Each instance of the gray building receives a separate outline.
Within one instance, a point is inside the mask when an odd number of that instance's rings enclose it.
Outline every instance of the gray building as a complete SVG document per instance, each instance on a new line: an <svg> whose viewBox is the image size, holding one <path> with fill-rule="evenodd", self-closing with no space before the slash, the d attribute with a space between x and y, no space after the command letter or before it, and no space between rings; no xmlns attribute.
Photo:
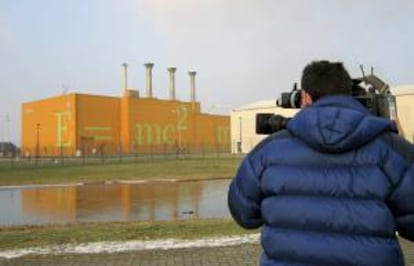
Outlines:
<svg viewBox="0 0 414 266"><path fill-rule="evenodd" d="M20 150L17 146L10 142L0 142L0 157L14 157L18 155L19 154Z"/></svg>

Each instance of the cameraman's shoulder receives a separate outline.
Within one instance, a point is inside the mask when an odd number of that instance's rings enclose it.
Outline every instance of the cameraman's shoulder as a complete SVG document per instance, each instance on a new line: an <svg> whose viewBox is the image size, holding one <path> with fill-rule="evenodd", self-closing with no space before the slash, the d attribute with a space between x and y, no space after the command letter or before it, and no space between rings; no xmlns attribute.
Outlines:
<svg viewBox="0 0 414 266"><path fill-rule="evenodd" d="M414 162L414 144L411 143L404 138L393 132L387 132L383 134L380 137L393 151L397 153L408 161L410 162Z"/></svg>
<svg viewBox="0 0 414 266"><path fill-rule="evenodd" d="M293 135L286 129L282 129L284 130L280 130L270 135L265 138L260 142L250 151L250 155L253 155L260 151L261 151L266 148L265 147L269 145L269 144L282 139L293 138Z"/></svg>

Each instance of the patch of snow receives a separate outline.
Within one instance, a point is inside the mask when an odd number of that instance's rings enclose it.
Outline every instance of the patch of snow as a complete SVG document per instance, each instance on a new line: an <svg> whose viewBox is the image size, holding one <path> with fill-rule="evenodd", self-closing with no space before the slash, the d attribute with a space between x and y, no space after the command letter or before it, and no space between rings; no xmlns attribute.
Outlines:
<svg viewBox="0 0 414 266"><path fill-rule="evenodd" d="M148 180L120 180L118 181L117 182L117 183L122 184L135 184L148 183Z"/></svg>
<svg viewBox="0 0 414 266"><path fill-rule="evenodd" d="M77 182L79 183L74 183L56 184L36 184L20 185L2 186L0 186L0 190L17 189L39 188L61 187L66 187L81 186L85 184L81 182Z"/></svg>
<svg viewBox="0 0 414 266"><path fill-rule="evenodd" d="M151 180L156 182L158 181L159 182L177 182L178 180L174 178L159 178L161 179L157 179Z"/></svg>

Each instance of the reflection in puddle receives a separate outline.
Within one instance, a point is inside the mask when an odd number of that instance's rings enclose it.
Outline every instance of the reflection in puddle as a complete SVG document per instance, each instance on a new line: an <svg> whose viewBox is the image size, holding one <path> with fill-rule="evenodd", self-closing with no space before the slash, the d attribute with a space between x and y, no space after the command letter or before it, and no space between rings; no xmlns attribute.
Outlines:
<svg viewBox="0 0 414 266"><path fill-rule="evenodd" d="M230 217L227 207L227 190L230 180L214 180L210 181L182 182L154 182L130 184L100 184L80 186L54 187L0 189L0 225L6 225L62 223L68 222L121 221L173 220L197 218L225 218Z"/></svg>

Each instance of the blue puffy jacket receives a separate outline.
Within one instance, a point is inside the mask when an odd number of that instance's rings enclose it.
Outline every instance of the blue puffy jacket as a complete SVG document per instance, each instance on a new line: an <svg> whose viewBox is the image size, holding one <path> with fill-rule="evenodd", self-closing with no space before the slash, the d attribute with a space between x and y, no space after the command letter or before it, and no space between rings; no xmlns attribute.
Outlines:
<svg viewBox="0 0 414 266"><path fill-rule="evenodd" d="M404 265L404 260L396 235L396 231L403 237L414 241L414 146L395 134L395 127L389 120L373 116L357 101L348 96L329 96L321 99L309 107L302 110L288 122L287 130L280 131L268 137L246 156L229 188L228 201L230 212L237 223L246 228L257 228L262 226L261 242L264 250L261 259L261 265L359 265L385 266Z"/></svg>

